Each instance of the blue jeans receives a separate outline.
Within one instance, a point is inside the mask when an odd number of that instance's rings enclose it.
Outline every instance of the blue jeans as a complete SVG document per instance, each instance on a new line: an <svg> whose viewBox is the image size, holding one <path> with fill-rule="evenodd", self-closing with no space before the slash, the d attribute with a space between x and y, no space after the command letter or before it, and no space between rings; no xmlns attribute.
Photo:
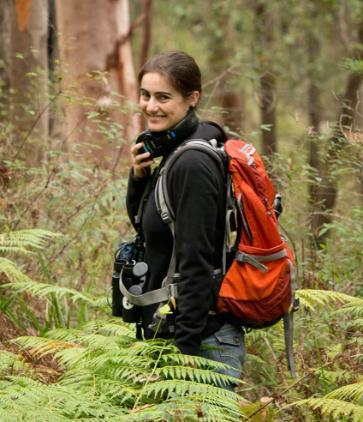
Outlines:
<svg viewBox="0 0 363 422"><path fill-rule="evenodd" d="M219 373L229 375L238 378L240 378L242 371L242 367L245 359L245 355L244 332L241 328L228 323L225 323L218 331L203 340L201 344L201 356L212 360L221 362L229 365L232 368L218 370ZM209 346L206 348L202 347L204 346Z"/></svg>

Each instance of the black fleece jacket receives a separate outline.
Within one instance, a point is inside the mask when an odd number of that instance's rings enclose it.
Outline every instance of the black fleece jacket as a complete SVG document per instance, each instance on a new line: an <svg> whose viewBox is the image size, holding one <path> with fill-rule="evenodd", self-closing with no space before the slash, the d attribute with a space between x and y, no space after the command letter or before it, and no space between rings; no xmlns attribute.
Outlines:
<svg viewBox="0 0 363 422"><path fill-rule="evenodd" d="M175 235L177 270L180 274L180 284L178 291L174 341L183 354L199 355L201 340L219 329L224 322L223 318L210 312L214 307L218 285L212 274L214 269L221 267L225 226L225 179L215 160L205 153L197 150L188 150L181 155L170 170L167 182L169 196L176 217L175 224ZM160 287L163 279L166 275L173 248L173 238L169 228L161 219L156 208L153 188L145 205L142 220L142 225L146 248L145 253L149 269L149 275L143 291L149 291ZM130 171L126 202L130 220L135 226L135 219L142 194L152 176L136 179ZM221 143L226 139L224 133L215 126L208 123L200 123L197 129L189 138L216 139ZM148 328L157 305L142 308L144 336L149 339L155 334Z"/></svg>

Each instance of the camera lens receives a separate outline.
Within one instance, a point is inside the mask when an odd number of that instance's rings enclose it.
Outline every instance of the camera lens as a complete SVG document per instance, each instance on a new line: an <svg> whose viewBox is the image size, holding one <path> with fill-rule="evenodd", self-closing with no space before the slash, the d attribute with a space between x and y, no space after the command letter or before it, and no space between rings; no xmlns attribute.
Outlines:
<svg viewBox="0 0 363 422"><path fill-rule="evenodd" d="M145 276L148 270L148 265L144 262L137 262L134 266L132 270L133 275L138 278Z"/></svg>
<svg viewBox="0 0 363 422"><path fill-rule="evenodd" d="M142 293L142 286L139 284L135 284L137 285L133 285L129 288L129 292L134 295L141 295Z"/></svg>

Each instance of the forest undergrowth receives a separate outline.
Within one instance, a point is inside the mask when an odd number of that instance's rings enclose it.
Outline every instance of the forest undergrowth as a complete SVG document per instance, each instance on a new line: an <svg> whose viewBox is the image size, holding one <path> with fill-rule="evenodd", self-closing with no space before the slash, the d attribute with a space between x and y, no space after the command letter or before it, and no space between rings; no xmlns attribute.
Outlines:
<svg viewBox="0 0 363 422"><path fill-rule="evenodd" d="M284 154L274 156L270 164L284 198L285 209L281 223L292 242L297 256L300 309L295 315L295 352L297 379L291 378L285 362L282 324L263 330L247 332L247 358L241 383L234 394L220 387L233 380L218 373L219 364L200 358L181 355L171 343L161 340L135 341L133 328L112 317L109 302L114 252L119 242L133 236L124 205L127 178L127 164L121 165L119 174L66 158L64 154L47 146L42 166L33 166L17 156L16 148L9 140L14 134L11 122L0 123L2 138L0 172L0 325L0 421L57 421L82 419L140 421L233 421L241 419L260 421L359 421L363 419L362 339L363 311L361 268L363 244L362 214L356 178L360 153L359 145L351 145L339 159L337 170L342 192L332 223L321 230L330 230L329 241L319 249L313 244L310 227L311 213L306 194L308 183L320 183L306 163L304 154L291 148ZM96 112L89 119L100 119ZM301 143L301 134L294 142ZM357 199L351 200L352 192Z"/></svg>

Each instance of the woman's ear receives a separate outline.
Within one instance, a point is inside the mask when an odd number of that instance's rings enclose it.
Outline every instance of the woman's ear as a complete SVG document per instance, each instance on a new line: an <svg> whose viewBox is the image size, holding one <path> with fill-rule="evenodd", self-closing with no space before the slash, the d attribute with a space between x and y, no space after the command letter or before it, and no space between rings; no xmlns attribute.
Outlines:
<svg viewBox="0 0 363 422"><path fill-rule="evenodd" d="M201 93L198 91L193 91L188 98L189 103L191 107L195 108L198 104L201 96Z"/></svg>

